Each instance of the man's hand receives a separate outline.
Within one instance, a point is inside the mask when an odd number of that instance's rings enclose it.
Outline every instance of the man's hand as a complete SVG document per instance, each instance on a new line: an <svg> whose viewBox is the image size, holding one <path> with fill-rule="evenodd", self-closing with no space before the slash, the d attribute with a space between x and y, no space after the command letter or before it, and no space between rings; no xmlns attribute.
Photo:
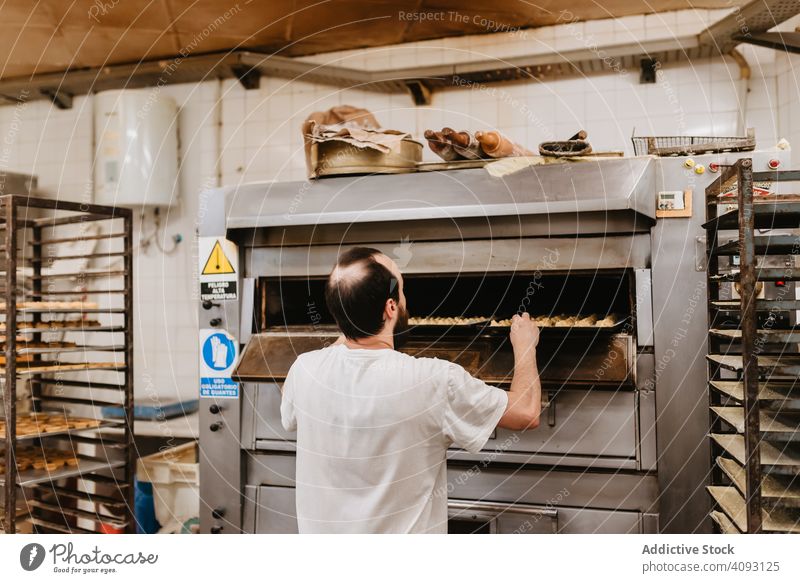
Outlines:
<svg viewBox="0 0 800 583"><path fill-rule="evenodd" d="M529 314L526 312L520 315L513 315L510 334L510 339L515 352L519 354L525 354L536 349L539 341L539 330L535 322L531 320Z"/></svg>

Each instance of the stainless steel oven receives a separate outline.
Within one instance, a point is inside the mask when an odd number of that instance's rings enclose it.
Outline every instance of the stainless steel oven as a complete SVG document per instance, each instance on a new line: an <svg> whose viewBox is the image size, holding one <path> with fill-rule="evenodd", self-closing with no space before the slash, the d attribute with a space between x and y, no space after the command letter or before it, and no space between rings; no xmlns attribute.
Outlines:
<svg viewBox="0 0 800 583"><path fill-rule="evenodd" d="M480 453L448 452L449 531L456 533L630 533L707 531L706 501L701 492L708 469L706 426L697 424L698 407L706 410L704 370L694 364L705 341L704 311L683 323L692 288L670 295L668 281L704 280L694 238L703 216L656 221L657 192L678 189L687 179L680 162L641 157L546 164L495 177L482 168L421 172L401 175L328 178L310 182L239 185L210 193L200 237L220 237L236 246L239 268L235 298L200 302L201 328L224 330L242 350L231 380L239 387L237 399L201 399L201 531L206 532L294 532L294 434L284 431L279 420L280 386L297 354L330 344L338 335L324 303L324 280L343 246L368 245L384 251L401 265L411 315L424 318L413 327L408 353L451 358L485 381L507 388L513 372L513 358L503 321L521 309L559 320L542 329L539 354L544 416L538 430L520 433L498 429ZM470 325L438 326L435 317L475 318ZM679 348L672 345L677 334L683 334Z"/></svg>

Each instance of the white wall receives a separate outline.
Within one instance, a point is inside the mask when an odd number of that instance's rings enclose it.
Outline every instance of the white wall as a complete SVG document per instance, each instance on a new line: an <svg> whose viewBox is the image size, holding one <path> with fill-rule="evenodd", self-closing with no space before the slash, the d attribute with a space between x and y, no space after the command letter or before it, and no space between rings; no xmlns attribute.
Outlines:
<svg viewBox="0 0 800 583"><path fill-rule="evenodd" d="M584 127L595 149L631 150L630 136L635 126L638 135L679 134L740 135L748 125L756 128L759 147L772 147L781 136L800 144L800 112L797 70L800 60L770 50L745 49L753 73L749 82L741 80L739 68L730 58L665 65L656 84L640 85L638 71L597 75L591 77L446 90L434 94L431 106L415 107L408 96L384 94L264 78L258 90L246 91L234 80L164 87L161 91L177 99L180 109L181 200L164 214L163 246L171 247L170 236L180 232L185 240L174 254L164 255L154 247L136 249L136 376L138 397L189 398L196 396L197 305L192 299L197 258L194 247L199 192L213 185L266 180L303 180L305 172L300 125L310 112L345 103L370 108L384 126L409 131L419 138L425 129L446 125L473 130L495 128L533 149L544 139L563 139ZM721 16L719 12L691 11L577 25L573 29L551 27L534 31L524 38L514 34L484 35L317 56L312 60L376 69L480 58L501 58L527 51L574 48L577 43L623 42L636 38L657 38L690 32ZM92 98L79 97L71 110L61 111L40 100L18 107L0 107L0 168L39 175L41 189L51 195L74 200L91 191L92 139ZM153 226L150 219L134 223L138 232L147 234ZM436 159L426 148L426 159ZM797 150L793 161L800 164Z"/></svg>

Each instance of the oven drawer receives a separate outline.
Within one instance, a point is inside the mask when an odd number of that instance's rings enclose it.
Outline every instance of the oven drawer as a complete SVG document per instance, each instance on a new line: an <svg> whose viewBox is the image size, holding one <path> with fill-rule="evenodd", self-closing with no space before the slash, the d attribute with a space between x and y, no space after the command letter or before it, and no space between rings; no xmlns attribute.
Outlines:
<svg viewBox="0 0 800 583"><path fill-rule="evenodd" d="M485 457L488 453L497 461L523 461L521 456L550 456L549 462L560 461L568 462L571 458L580 465L590 464L593 458L603 458L616 468L624 459L635 465L637 454L637 393L633 391L605 391L596 390L563 390L551 393L543 392L543 399L547 404L543 410L539 426L534 430L519 432L498 429L478 458Z"/></svg>
<svg viewBox="0 0 800 583"><path fill-rule="evenodd" d="M244 497L242 531L248 534L294 534L298 532L295 504L295 489L288 487L262 486L245 486Z"/></svg>
<svg viewBox="0 0 800 583"><path fill-rule="evenodd" d="M558 534L558 521L559 513L558 509L551 507L543 507L521 504L509 504L452 499L448 501L448 533L455 534Z"/></svg>
<svg viewBox="0 0 800 583"><path fill-rule="evenodd" d="M635 533L657 533L657 517L630 511L501 503L456 499L449 499L448 504L448 532L453 533L502 534L539 534L614 533L618 534ZM296 534L298 530L295 506L295 489L291 487L261 486L245 486L242 527L243 532L249 534Z"/></svg>
<svg viewBox="0 0 800 583"><path fill-rule="evenodd" d="M480 509L484 518L491 519L491 509L499 516L493 531L524 533L552 532L555 527L558 533L658 533L657 497L658 492L656 476L620 473L526 469L505 470L488 467L476 473L473 466L455 466L448 464L448 492L453 491L449 503L449 515L464 515L474 505L473 515ZM296 532L294 492L295 480L295 456L284 452L250 454L245 464L245 494L243 523L245 532ZM471 531L484 532L492 530L475 525ZM494 508L478 507L482 504L491 504ZM522 508L522 512L513 512L514 508Z"/></svg>
<svg viewBox="0 0 800 583"><path fill-rule="evenodd" d="M259 448L258 442L263 440L296 441L295 433L285 431L282 426L280 413L281 395L279 384L267 382L263 383L243 383L241 402L242 411L241 422L241 434L242 448L252 450Z"/></svg>

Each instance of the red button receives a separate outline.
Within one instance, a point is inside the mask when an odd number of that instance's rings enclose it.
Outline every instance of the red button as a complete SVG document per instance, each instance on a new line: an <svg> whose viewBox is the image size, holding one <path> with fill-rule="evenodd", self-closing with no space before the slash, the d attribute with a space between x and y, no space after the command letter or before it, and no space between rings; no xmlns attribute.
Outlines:
<svg viewBox="0 0 800 583"><path fill-rule="evenodd" d="M780 160L776 159L770 159L768 163L768 167L773 170L778 168L780 165Z"/></svg>

